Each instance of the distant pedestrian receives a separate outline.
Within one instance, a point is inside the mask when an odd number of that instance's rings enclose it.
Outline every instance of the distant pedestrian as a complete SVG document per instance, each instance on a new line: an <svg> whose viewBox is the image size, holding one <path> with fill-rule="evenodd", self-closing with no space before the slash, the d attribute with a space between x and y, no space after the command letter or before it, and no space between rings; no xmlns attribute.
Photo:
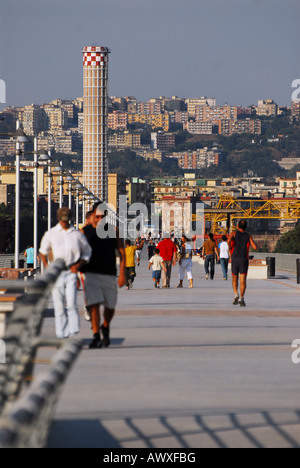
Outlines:
<svg viewBox="0 0 300 468"><path fill-rule="evenodd" d="M58 224L44 235L41 243L40 250L41 259L45 268L47 268L50 251L53 260L60 259L64 260L68 270L62 273L58 279L53 289L52 294L54 306L56 331L57 337L62 339L77 334L80 328L80 323L77 305L77 274L83 266L90 260L91 254L91 249L85 237L71 225L71 212L68 208L64 207L57 211Z"/></svg>
<svg viewBox="0 0 300 468"><path fill-rule="evenodd" d="M159 249L161 257L162 257L167 271L163 270L162 277L162 286L165 290L165 288L170 288L171 281L172 267L176 265L177 259L177 249L175 243L171 239L170 233L165 232L163 237L165 238L158 244L157 248Z"/></svg>
<svg viewBox="0 0 300 468"><path fill-rule="evenodd" d="M193 278L192 269L193 265L192 260L192 247L189 243L188 244L189 240L186 236L182 236L181 241L182 243L180 251L179 268L179 277L180 281L177 287L178 288L183 288L183 284L185 276L186 274L190 283L189 288L190 289L194 288L193 287Z"/></svg>
<svg viewBox="0 0 300 468"><path fill-rule="evenodd" d="M244 298L247 285L247 277L249 265L249 252L250 246L256 251L258 248L251 235L246 232L247 228L247 223L245 220L241 220L238 225L238 230L230 234L228 241L229 248L231 249L232 269L232 280L234 295L233 305L239 305L242 307L246 306ZM239 287L239 279L240 281L240 296L238 291Z"/></svg>
<svg viewBox="0 0 300 468"><path fill-rule="evenodd" d="M26 257L27 267L29 269L33 269L34 267L34 248L32 245L28 248L27 248L24 254L25 259Z"/></svg>
<svg viewBox="0 0 300 468"><path fill-rule="evenodd" d="M143 244L132 246L130 240L126 240L125 243L125 266L126 284L126 288L127 290L132 289L134 281L136 277L136 252L140 250L143 246Z"/></svg>
<svg viewBox="0 0 300 468"><path fill-rule="evenodd" d="M148 246L148 258L149 262L150 260L154 255L155 248L156 248L151 239L150 242Z"/></svg>
<svg viewBox="0 0 300 468"><path fill-rule="evenodd" d="M91 349L96 349L110 346L110 326L115 313L118 295L117 286L117 266L116 251L120 256L120 270L118 282L119 289L126 285L125 270L125 252L123 240L119 236L118 229L107 224L105 219L107 212L99 201L93 207L89 225L82 229L92 249L92 253L90 261L82 270L85 275L85 294L86 306L91 316L93 335L93 339L89 347ZM106 236L100 237L98 229L102 225L104 231L108 233ZM100 309L102 305L104 307L103 322L101 326L101 318ZM100 335L101 330L102 340Z"/></svg>
<svg viewBox="0 0 300 468"><path fill-rule="evenodd" d="M222 240L223 241L219 244L220 258L220 262L222 269L223 274L223 278L224 280L228 280L228 269L230 257L229 248L226 235L223 235Z"/></svg>
<svg viewBox="0 0 300 468"><path fill-rule="evenodd" d="M203 243L203 256L205 260L205 266L206 280L210 279L214 281L215 269L215 264L216 258L219 259L219 255L217 246L212 233L209 234L209 239Z"/></svg>
<svg viewBox="0 0 300 468"><path fill-rule="evenodd" d="M141 256L141 252L142 252L145 241L137 237L135 245L137 247L136 252L137 267L138 266L140 266Z"/></svg>
<svg viewBox="0 0 300 468"><path fill-rule="evenodd" d="M155 254L150 260L149 266L149 270L150 270L152 266L153 270L152 277L153 279L155 288L160 288L160 284L161 276L162 271L167 271L167 269L164 262L162 256L161 258L159 249L155 249Z"/></svg>

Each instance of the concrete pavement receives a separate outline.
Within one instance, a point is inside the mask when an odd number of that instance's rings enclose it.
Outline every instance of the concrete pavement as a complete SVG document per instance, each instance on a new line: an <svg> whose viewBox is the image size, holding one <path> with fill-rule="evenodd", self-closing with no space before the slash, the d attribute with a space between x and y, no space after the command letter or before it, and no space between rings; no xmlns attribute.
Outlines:
<svg viewBox="0 0 300 468"><path fill-rule="evenodd" d="M91 336L90 325L83 320L81 335L86 346L67 382L58 406L49 440L49 447L146 448L256 447L300 447L300 365L293 364L291 360L293 339L300 338L299 292L294 277L282 272L276 280L250 281L246 300L248 308L232 307L231 283L223 281L219 266L215 281L206 281L203 270L195 266L195 290L154 290L150 273L146 269L147 264L144 260L141 267L137 268L138 276L133 291L120 291L118 310L112 325L112 346L108 349L92 351L87 349ZM50 309L44 325L44 334L53 335L54 326L50 303ZM177 285L177 269L172 284ZM51 351L43 350L44 356Z"/></svg>

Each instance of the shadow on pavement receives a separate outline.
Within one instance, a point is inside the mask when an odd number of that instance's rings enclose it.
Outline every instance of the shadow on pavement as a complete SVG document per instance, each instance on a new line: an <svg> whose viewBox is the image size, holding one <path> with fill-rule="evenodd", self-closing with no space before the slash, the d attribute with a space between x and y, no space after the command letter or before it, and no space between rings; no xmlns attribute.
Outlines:
<svg viewBox="0 0 300 468"><path fill-rule="evenodd" d="M50 434L48 448L59 448L63 447L72 448L78 447L95 448L202 448L210 447L221 448L264 448L277 447L300 448L300 410L276 412L259 411L244 413L232 413L186 416L136 417L132 418L89 420L75 420L71 421L63 420L56 421L53 425Z"/></svg>

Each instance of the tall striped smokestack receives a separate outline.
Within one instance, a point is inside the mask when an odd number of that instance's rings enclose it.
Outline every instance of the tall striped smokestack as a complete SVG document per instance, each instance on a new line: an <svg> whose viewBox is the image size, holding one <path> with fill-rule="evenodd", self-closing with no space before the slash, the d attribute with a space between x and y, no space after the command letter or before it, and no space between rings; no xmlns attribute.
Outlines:
<svg viewBox="0 0 300 468"><path fill-rule="evenodd" d="M107 202L108 192L108 143L107 130L108 108L108 59L110 51L107 47L102 47L94 46L92 47L84 47L82 51L83 55L84 120L83 139L83 173L84 185L97 197Z"/></svg>

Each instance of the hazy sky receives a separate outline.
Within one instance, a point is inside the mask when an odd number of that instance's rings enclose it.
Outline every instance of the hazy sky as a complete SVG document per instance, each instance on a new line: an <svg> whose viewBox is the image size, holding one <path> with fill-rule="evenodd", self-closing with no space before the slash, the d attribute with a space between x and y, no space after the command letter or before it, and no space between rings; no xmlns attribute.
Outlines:
<svg viewBox="0 0 300 468"><path fill-rule="evenodd" d="M292 91L291 82L300 77L299 45L300 41L300 0L0 0L0 79L5 79L7 90L7 105L41 104L57 98L74 98L82 95L82 47L89 45L103 45L111 48L109 71L109 94L120 96L133 95L142 100L152 97L177 95L183 97L207 96L216 97L218 104L249 105L257 103L258 99L272 98L282 105L290 105Z"/></svg>

